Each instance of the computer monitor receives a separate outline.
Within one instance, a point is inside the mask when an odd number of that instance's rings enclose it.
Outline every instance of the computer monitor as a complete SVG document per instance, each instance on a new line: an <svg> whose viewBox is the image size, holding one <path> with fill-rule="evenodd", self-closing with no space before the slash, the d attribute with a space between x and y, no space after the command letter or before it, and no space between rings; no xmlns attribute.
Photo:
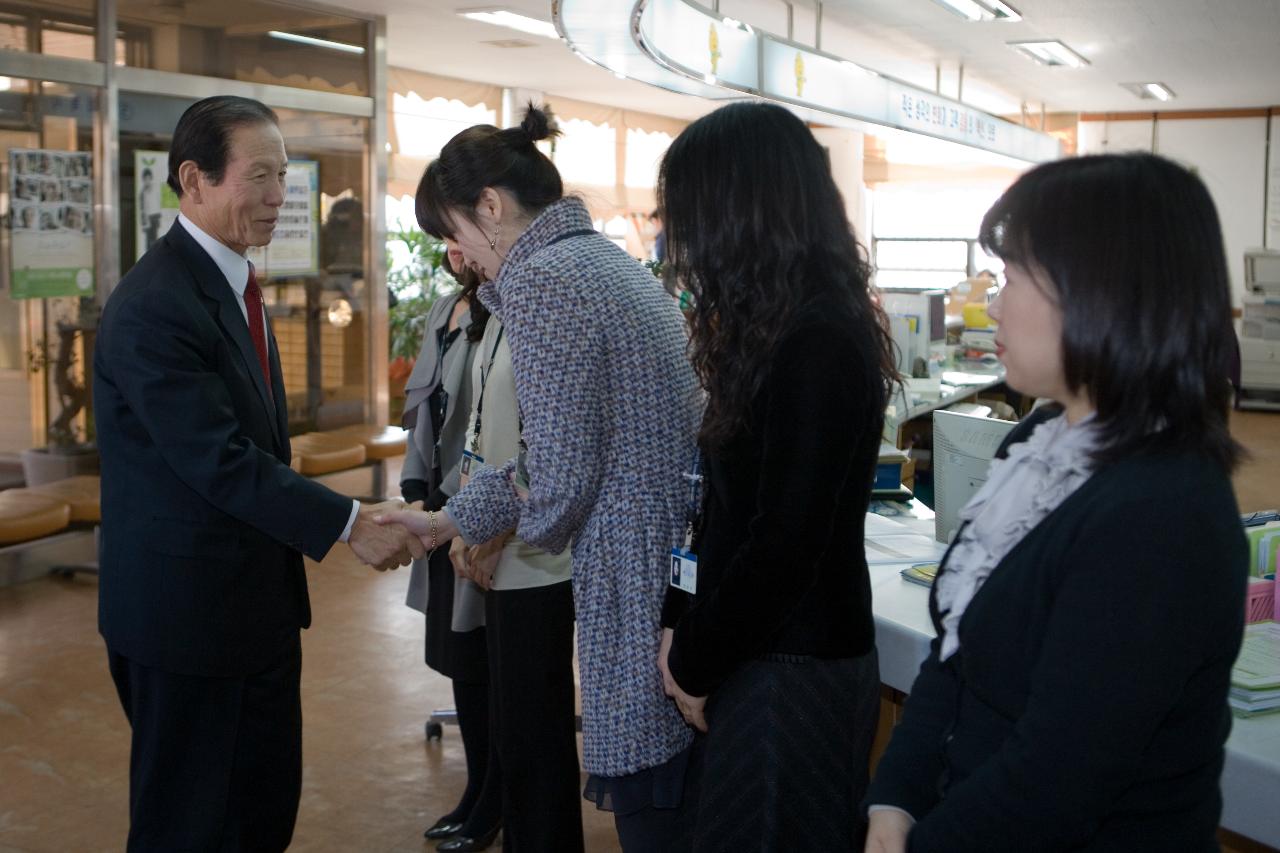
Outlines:
<svg viewBox="0 0 1280 853"><path fill-rule="evenodd" d="M935 497L935 537L940 542L949 543L959 525L959 512L987 479L987 471L998 447L1015 424L1012 422L942 410L934 411L932 455Z"/></svg>

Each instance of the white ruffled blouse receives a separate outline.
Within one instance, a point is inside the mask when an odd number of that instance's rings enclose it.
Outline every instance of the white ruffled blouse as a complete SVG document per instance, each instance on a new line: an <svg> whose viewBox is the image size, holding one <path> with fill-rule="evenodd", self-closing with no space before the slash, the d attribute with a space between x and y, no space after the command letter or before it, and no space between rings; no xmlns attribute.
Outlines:
<svg viewBox="0 0 1280 853"><path fill-rule="evenodd" d="M993 460L987 481L959 513L962 526L936 583L937 605L943 626L940 660L949 659L960 647L959 625L964 611L985 580L1010 550L1093 474L1090 452L1096 443L1093 413L1072 426L1063 414L1039 424L1027 440L1009 447L1007 458Z"/></svg>

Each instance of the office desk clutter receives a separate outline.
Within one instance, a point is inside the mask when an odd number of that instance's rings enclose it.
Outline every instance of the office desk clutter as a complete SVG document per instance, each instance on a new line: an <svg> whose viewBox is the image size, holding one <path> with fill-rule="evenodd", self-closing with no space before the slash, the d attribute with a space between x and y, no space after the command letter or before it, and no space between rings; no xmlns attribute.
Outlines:
<svg viewBox="0 0 1280 853"><path fill-rule="evenodd" d="M1231 673L1231 687L1227 700L1234 714L1243 718L1280 710L1280 625L1275 620L1246 625L1241 649Z"/></svg>
<svg viewBox="0 0 1280 853"><path fill-rule="evenodd" d="M1277 570L1277 565L1280 560L1280 520L1255 527L1246 527L1245 533L1250 546L1249 565L1251 576L1260 578L1275 577Z"/></svg>

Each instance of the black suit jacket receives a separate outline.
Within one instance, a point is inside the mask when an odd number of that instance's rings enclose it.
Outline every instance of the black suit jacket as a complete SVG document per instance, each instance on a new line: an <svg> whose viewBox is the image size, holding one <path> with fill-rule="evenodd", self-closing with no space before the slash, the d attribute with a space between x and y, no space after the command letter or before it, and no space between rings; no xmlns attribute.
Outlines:
<svg viewBox="0 0 1280 853"><path fill-rule="evenodd" d="M1100 468L1005 556L972 599L961 620L962 647L944 663L935 639L865 801L900 806L919 819L908 839L911 853L987 853L1037 851L1204 853L1219 849L1215 837L1221 804L1218 783L1231 719L1225 699L1243 628L1247 550L1228 473L1196 453L1152 449ZM1010 433L1010 443L1023 440L1049 411L1033 417ZM931 594L931 613L940 632L935 596Z"/></svg>
<svg viewBox="0 0 1280 853"><path fill-rule="evenodd" d="M99 627L110 649L141 664L173 672L217 676L247 675L269 665L311 621L302 554L321 560L341 534L350 516L352 501L291 471L284 389L273 335L269 345L274 404L267 394L244 317L232 289L218 267L181 224L176 223L119 283L104 309L94 356L95 417L102 472Z"/></svg>

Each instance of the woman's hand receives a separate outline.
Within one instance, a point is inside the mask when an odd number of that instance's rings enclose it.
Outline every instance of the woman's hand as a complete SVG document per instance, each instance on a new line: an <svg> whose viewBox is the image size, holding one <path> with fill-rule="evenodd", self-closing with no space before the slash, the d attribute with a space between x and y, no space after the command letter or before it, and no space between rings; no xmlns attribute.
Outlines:
<svg viewBox="0 0 1280 853"><path fill-rule="evenodd" d="M506 543L510 537L510 533L499 536L483 544L471 547L467 546L460 538L455 539L450 550L450 558L457 576L472 581L484 589L491 589L494 574Z"/></svg>
<svg viewBox="0 0 1280 853"><path fill-rule="evenodd" d="M455 574L459 578L466 578L468 570L467 561L470 547L459 537L453 540L450 547L449 555Z"/></svg>
<svg viewBox="0 0 1280 853"><path fill-rule="evenodd" d="M896 809L884 809L874 811L869 814L869 826L864 853L906 853L908 836L913 822L911 817L904 812Z"/></svg>
<svg viewBox="0 0 1280 853"><path fill-rule="evenodd" d="M465 576L470 580L485 590L491 589L494 575L502 554L502 546L485 551L485 545L470 547L467 562L467 570Z"/></svg>
<svg viewBox="0 0 1280 853"><path fill-rule="evenodd" d="M410 532L418 536L426 548L438 547L458 536L460 532L448 514L442 511L426 512L408 509L401 509L393 511L378 513L373 520L381 525L401 524Z"/></svg>
<svg viewBox="0 0 1280 853"><path fill-rule="evenodd" d="M668 659L673 639L673 629L665 628L662 634L658 659L658 665L662 674L665 693L674 699L681 714L691 726L704 733L708 731L705 715L705 708L707 697L694 697L682 690L671 675L668 665Z"/></svg>

